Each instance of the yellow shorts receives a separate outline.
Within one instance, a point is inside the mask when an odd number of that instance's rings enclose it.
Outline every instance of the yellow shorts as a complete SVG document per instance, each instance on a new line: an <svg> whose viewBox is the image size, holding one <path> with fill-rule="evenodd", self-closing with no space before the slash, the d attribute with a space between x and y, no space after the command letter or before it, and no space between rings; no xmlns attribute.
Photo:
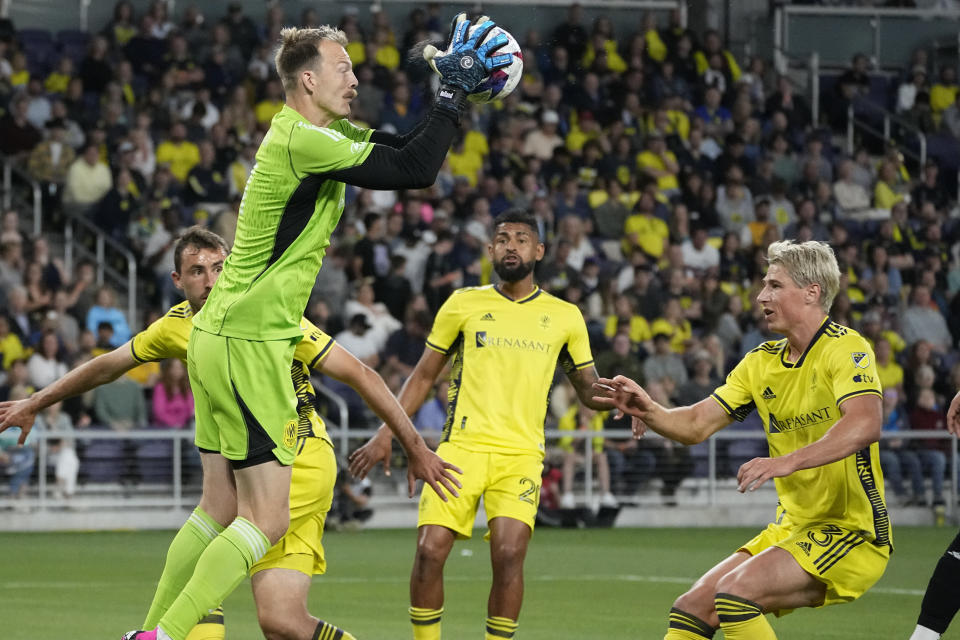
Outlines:
<svg viewBox="0 0 960 640"><path fill-rule="evenodd" d="M443 459L459 467L464 472L460 479L463 486L459 491L459 497L449 497L448 503L441 500L430 487L425 487L420 498L418 525L440 525L453 530L461 540L471 537L479 502L482 496L488 520L498 517L509 517L525 523L533 530L539 501L543 463L541 454L503 454L469 451L446 441L438 447L437 452Z"/></svg>
<svg viewBox="0 0 960 640"><path fill-rule="evenodd" d="M332 502L337 473L336 458L331 444L322 438L311 437L301 439L297 447L297 454L293 464L290 491L290 524L287 532L250 570L251 576L260 571L274 568L293 569L309 576L325 573L326 567L322 538L326 518Z"/></svg>
<svg viewBox="0 0 960 640"><path fill-rule="evenodd" d="M820 606L845 603L855 600L868 590L884 573L891 550L886 546L876 546L856 533L835 524L825 523L797 525L770 523L766 529L739 549L754 556L773 545L789 552L804 570L826 585L825 601ZM792 610L781 610L774 612L778 617Z"/></svg>

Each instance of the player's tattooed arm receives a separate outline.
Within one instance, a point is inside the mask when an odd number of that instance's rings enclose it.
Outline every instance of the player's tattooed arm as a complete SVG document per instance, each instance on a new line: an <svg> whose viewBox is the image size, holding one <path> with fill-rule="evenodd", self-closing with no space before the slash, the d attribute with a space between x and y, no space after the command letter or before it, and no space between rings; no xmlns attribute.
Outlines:
<svg viewBox="0 0 960 640"><path fill-rule="evenodd" d="M599 402L594 399L595 393L594 385L599 379L595 367L591 365L578 370L574 368L565 368L565 373L573 386L581 403L589 408L602 411L609 410L608 406Z"/></svg>

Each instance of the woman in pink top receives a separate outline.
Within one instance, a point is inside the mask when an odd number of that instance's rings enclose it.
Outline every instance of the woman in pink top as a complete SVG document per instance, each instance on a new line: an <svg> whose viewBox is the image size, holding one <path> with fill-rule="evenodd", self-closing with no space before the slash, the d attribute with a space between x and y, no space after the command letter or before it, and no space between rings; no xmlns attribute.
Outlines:
<svg viewBox="0 0 960 640"><path fill-rule="evenodd" d="M179 359L169 359L161 362L161 372L159 381L154 388L152 400L152 424L156 427L163 428L180 429L186 427L194 417L194 401L190 387L185 366Z"/></svg>

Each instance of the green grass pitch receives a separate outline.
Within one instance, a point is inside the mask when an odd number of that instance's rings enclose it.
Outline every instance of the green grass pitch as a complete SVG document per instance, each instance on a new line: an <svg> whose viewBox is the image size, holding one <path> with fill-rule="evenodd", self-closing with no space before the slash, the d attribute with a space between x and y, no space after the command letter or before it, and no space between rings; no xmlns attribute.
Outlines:
<svg viewBox="0 0 960 640"><path fill-rule="evenodd" d="M539 529L533 539L526 565L526 593L517 640L561 640L583 638L658 640L663 636L667 611L674 598L696 577L757 532L753 529L653 529L563 530ZM31 640L62 637L113 640L142 621L172 532L0 533L0 626L3 640ZM407 580L416 537L413 530L370 530L357 533L329 533L325 539L329 566L328 575L315 578L310 599L312 613L352 631L361 640L409 639ZM906 640L912 632L924 588L936 561L956 532L952 527L938 528L898 528L895 532L896 551L884 577L868 594L855 603L818 610L801 610L772 623L781 639L886 638ZM490 571L487 545L478 531L473 539L456 544L447 565L444 637L451 640L482 638ZM257 627L248 582L227 599L227 640L253 640L262 637ZM944 637L960 639L960 620L958 627Z"/></svg>

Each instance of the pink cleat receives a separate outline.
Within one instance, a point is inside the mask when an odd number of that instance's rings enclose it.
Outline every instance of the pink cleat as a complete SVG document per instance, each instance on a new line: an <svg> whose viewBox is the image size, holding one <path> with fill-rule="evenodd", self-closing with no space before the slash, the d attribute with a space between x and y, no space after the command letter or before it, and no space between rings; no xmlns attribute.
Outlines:
<svg viewBox="0 0 960 640"><path fill-rule="evenodd" d="M122 636L121 640L160 640L160 636L158 633L158 629L148 631L140 630L129 631Z"/></svg>

